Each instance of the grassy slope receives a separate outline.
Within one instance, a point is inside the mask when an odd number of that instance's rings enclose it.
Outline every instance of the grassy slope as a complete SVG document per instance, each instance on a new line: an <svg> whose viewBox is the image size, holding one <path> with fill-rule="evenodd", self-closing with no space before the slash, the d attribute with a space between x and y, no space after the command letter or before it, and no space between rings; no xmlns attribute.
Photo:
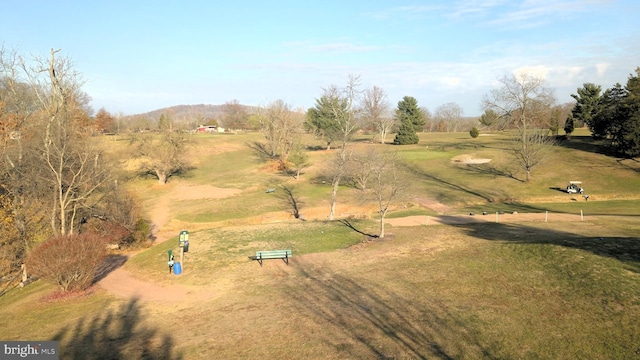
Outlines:
<svg viewBox="0 0 640 360"><path fill-rule="evenodd" d="M582 150L598 148L590 139L576 138L568 146L555 148L545 164L535 169L530 184L504 175L509 172L504 137L497 135L471 139L465 134L423 134L420 145L397 148L412 169L413 194L436 198L460 211L587 211L600 217L573 227L563 223L484 224L398 228L388 227L394 239L357 245L363 237L334 222L298 222L217 228L193 233L192 251L188 254L189 268L181 277L167 277L163 264L167 249L175 246L175 238L136 256L126 267L139 276L169 285L178 281L189 286L213 289L211 299L196 304L167 306L120 301L100 290L81 298L47 303L39 300L53 288L40 282L0 298L0 315L9 321L0 331L1 339L59 339L67 356L80 347L87 353L137 357L149 348L146 358L171 358L167 354L189 358L289 358L586 358L632 358L640 345L640 274L639 175L633 163ZM276 173L265 171L263 163L244 145L260 138L255 134L243 136L201 136L194 138L195 170L177 181L243 189L240 195L212 202L177 202L170 205L171 216L203 223L247 216L246 204L251 204L251 214L272 212L283 206L275 197L263 197L263 189L288 180ZM288 267L272 262L261 268L245 257L263 246L293 248L295 261ZM329 187L303 181L294 185L308 207L325 204ZM156 203L164 192L150 180L133 183L147 207ZM591 198L588 203L553 188L562 188L567 180L582 180ZM466 154L494 160L486 166L469 167L450 162L452 157ZM309 181L320 172L319 161L328 154L318 150L312 154L315 164L304 176ZM357 201L358 192L345 187L339 194L339 201ZM363 231L375 231L376 223L363 220L354 224ZM417 207L397 213L421 213ZM607 218L606 214L629 215L622 218Z"/></svg>

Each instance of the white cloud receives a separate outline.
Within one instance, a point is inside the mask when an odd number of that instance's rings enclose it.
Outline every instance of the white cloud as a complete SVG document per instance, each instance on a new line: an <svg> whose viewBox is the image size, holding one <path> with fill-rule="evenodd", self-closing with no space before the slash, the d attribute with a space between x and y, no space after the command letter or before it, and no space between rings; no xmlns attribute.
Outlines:
<svg viewBox="0 0 640 360"><path fill-rule="evenodd" d="M609 63L599 63L595 65L596 69L596 73L598 77L603 77L608 69L609 69L610 65Z"/></svg>
<svg viewBox="0 0 640 360"><path fill-rule="evenodd" d="M520 78L525 75L535 76L539 78L546 79L550 71L548 67L541 65L535 66L526 66L518 68L513 70L513 73L516 78Z"/></svg>

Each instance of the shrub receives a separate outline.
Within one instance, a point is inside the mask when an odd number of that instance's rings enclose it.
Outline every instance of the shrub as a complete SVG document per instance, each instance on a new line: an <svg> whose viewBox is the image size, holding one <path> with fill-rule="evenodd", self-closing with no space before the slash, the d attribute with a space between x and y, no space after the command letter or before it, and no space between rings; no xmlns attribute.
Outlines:
<svg viewBox="0 0 640 360"><path fill-rule="evenodd" d="M470 136L473 138L477 138L479 135L479 130L475 127L473 127L470 131Z"/></svg>
<svg viewBox="0 0 640 360"><path fill-rule="evenodd" d="M92 209L93 213L89 218L82 226L82 233L91 232L96 233L103 238L110 244L116 244L120 246L131 246L145 243L149 236L151 231L149 222L141 217L140 202L134 194L130 192L121 191L116 188L105 196L100 208L96 208Z"/></svg>
<svg viewBox="0 0 640 360"><path fill-rule="evenodd" d="M91 285L98 267L107 254L106 243L105 239L94 233L77 234L52 237L34 249L27 257L27 269L35 275L58 285L63 291L84 290Z"/></svg>

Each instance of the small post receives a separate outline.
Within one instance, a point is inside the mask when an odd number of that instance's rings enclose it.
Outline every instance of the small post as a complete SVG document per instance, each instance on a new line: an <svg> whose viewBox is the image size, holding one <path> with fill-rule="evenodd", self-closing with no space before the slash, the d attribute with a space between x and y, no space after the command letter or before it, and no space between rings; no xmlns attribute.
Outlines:
<svg viewBox="0 0 640 360"><path fill-rule="evenodd" d="M186 230L182 230L179 235L178 244L178 245L180 249L180 258L181 270L184 271L184 246L188 246L189 236L189 232Z"/></svg>
<svg viewBox="0 0 640 360"><path fill-rule="evenodd" d="M427 216L426 226L427 225L428 226L429 225L430 217L431 216Z"/></svg>
<svg viewBox="0 0 640 360"><path fill-rule="evenodd" d="M548 211L546 211L545 214L545 224L548 220Z"/></svg>
<svg viewBox="0 0 640 360"><path fill-rule="evenodd" d="M583 218L583 210L580 210L581 220L581 221L585 220Z"/></svg>
<svg viewBox="0 0 640 360"><path fill-rule="evenodd" d="M498 223L498 213L496 210L496 221L494 222Z"/></svg>
<svg viewBox="0 0 640 360"><path fill-rule="evenodd" d="M169 249L168 252L168 261L169 273L171 274L173 269L174 263L174 257L171 249Z"/></svg>

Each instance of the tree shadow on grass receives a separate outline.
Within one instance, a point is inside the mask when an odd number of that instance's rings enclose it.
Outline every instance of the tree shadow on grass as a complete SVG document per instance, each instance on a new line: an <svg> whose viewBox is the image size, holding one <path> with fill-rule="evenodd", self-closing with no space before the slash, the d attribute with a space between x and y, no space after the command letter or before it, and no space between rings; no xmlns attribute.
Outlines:
<svg viewBox="0 0 640 360"><path fill-rule="evenodd" d="M282 185L282 184L277 186L281 191L277 196L291 208L291 214L297 219L306 220L302 216L300 212L300 207L303 203L294 193L294 186Z"/></svg>
<svg viewBox="0 0 640 360"><path fill-rule="evenodd" d="M116 254L118 255L110 255L106 257L96 270L96 273L93 280L94 284L105 278L111 272L122 266L127 262L128 256Z"/></svg>
<svg viewBox="0 0 640 360"><path fill-rule="evenodd" d="M69 326L60 330L51 340L59 342L60 358L77 360L98 359L174 359L178 360L183 358L182 353L174 354L174 341L172 337L157 330L146 326L142 324L142 317L139 304L137 299L132 299L117 310L110 310L88 319L84 318L78 320L74 327Z"/></svg>
<svg viewBox="0 0 640 360"><path fill-rule="evenodd" d="M420 178L432 181L436 183L445 187L450 188L454 190L463 192L470 195L481 198L488 202L493 202L496 200L491 196L463 186L438 177L434 175L430 174L423 170L413 166L404 165L405 170L410 173L414 174Z"/></svg>
<svg viewBox="0 0 640 360"><path fill-rule="evenodd" d="M477 223L473 224L459 224L453 225L465 230L471 236L476 238L510 243L531 244L548 244L583 250L600 256L614 258L624 263L627 269L636 273L640 273L640 237L614 237L596 235L589 236L552 229L535 227L520 224L508 223ZM581 224L568 224L567 226L574 227Z"/></svg>
<svg viewBox="0 0 640 360"><path fill-rule="evenodd" d="M591 136L586 136L572 136L568 139L563 139L557 142L557 146L578 150L586 152L595 153L601 154L609 156L614 155L610 149L606 144L606 140L600 139L596 139Z"/></svg>
<svg viewBox="0 0 640 360"><path fill-rule="evenodd" d="M487 175L495 177L503 177L519 181L519 182L524 183L525 181L517 177L511 170L506 168L502 169L494 165L489 163L485 164L464 164L467 166L461 166L460 169L482 175Z"/></svg>
<svg viewBox="0 0 640 360"><path fill-rule="evenodd" d="M353 225L349 220L345 219L341 219L337 221L346 226L352 230L358 233L366 236L370 238L378 238L379 236L375 234L372 234L366 233L360 230Z"/></svg>
<svg viewBox="0 0 640 360"><path fill-rule="evenodd" d="M256 141L253 142L248 142L247 141L246 146L252 150L253 150L254 154L261 162L265 162L272 159L274 157L264 143Z"/></svg>
<svg viewBox="0 0 640 360"><path fill-rule="evenodd" d="M318 335L321 341L345 358L391 359L396 358L427 359L453 359L471 357L492 359L491 350L475 336L473 329L468 328L463 320L447 309L446 305L424 295L419 291L402 294L380 283L340 274L327 274L324 269L311 266L303 266L301 272L306 281L302 287L290 292L300 313L323 330Z"/></svg>

